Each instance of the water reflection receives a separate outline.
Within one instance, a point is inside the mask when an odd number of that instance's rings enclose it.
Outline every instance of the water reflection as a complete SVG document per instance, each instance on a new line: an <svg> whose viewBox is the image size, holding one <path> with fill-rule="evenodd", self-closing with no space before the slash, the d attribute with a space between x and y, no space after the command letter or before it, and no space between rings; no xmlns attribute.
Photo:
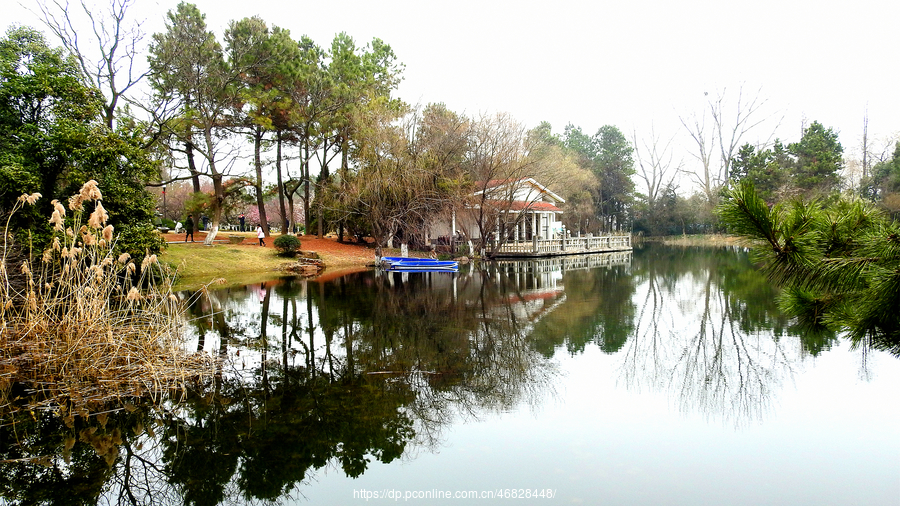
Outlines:
<svg viewBox="0 0 900 506"><path fill-rule="evenodd" d="M738 424L762 419L772 407L773 397L784 381L791 378L803 353L818 353L826 344L811 348L783 338L795 332L792 323L778 312L775 300L778 293L759 273L752 269L745 254L733 248L651 248L635 253L634 271L635 299L639 310L634 319L635 329L623 350L622 376L631 387L647 386L670 393L669 397L685 411L695 411Z"/></svg>
<svg viewBox="0 0 900 506"><path fill-rule="evenodd" d="M745 252L727 249L651 248L630 253L491 263L481 269L467 268L456 274L363 272L330 279L284 278L257 285L178 294L189 306L189 347L220 358L218 373L208 384L197 384L185 399L174 399L165 406L136 403L125 410L99 406L94 414L8 412L0 429L0 496L13 503L56 503L55 490L79 490L65 497L72 503L218 504L230 501L275 500L304 489L320 469L336 465L349 477L361 476L374 462L391 462L419 451L437 449L451 424L548 402L559 374L556 353L579 354L593 345L615 359L625 387L665 392L680 409L739 424L766 417L782 384L792 378L805 356L823 353L836 341L834 334L796 340L797 328L775 310L775 291L750 265Z"/></svg>
<svg viewBox="0 0 900 506"><path fill-rule="evenodd" d="M215 383L200 389L179 407L184 414L169 422L167 434L180 448L166 468L189 501L199 494L189 486L203 483L204 501L225 497L230 484L248 498L275 499L310 478L312 472L336 462L349 477L364 473L371 461L392 462L409 448L435 448L441 441L442 430L452 422L541 401L552 388L555 363L528 343L536 323L564 299L560 269L536 268L522 264L497 264L486 270L469 270L459 274L428 273L416 274L364 272L329 280L280 279L266 284L199 294L181 294L191 305L193 330L190 346L225 357Z"/></svg>

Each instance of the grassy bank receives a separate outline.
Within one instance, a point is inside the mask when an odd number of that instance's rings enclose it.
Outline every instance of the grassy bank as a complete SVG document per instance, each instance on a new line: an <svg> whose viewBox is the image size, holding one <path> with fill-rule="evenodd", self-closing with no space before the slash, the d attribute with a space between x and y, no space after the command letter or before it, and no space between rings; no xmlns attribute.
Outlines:
<svg viewBox="0 0 900 506"><path fill-rule="evenodd" d="M170 244L159 259L177 269L180 277L190 278L201 277L222 277L226 275L233 274L268 272L280 270L283 266L292 263L292 259L278 256L276 250L264 248L252 248L240 246L216 245L208 247L200 244Z"/></svg>
<svg viewBox="0 0 900 506"><path fill-rule="evenodd" d="M249 284L271 277L273 273L283 270L285 266L290 265L294 260L279 256L275 249L225 245L204 246L200 244L170 244L159 259L178 271L178 277L176 281L177 288L182 288L209 283L213 279L224 278L227 284Z"/></svg>
<svg viewBox="0 0 900 506"><path fill-rule="evenodd" d="M274 238L267 239L267 247L257 247L254 236L241 245L225 244L219 243L213 246L205 246L200 242L191 244L171 243L159 259L178 271L177 289L186 289L208 283L214 279L224 278L227 285L242 284L250 284L267 279L285 270L286 266L293 264L297 260L280 256L272 246ZM316 239L305 235L302 239L302 251L313 252L324 262L329 273L345 269L361 268L371 263L374 257L371 249L353 244L344 244L328 239Z"/></svg>
<svg viewBox="0 0 900 506"><path fill-rule="evenodd" d="M735 236L720 234L695 234L697 235L656 236L634 238L634 243L637 244L641 242L654 242L672 246L715 246L713 247L738 245L742 244L741 239Z"/></svg>

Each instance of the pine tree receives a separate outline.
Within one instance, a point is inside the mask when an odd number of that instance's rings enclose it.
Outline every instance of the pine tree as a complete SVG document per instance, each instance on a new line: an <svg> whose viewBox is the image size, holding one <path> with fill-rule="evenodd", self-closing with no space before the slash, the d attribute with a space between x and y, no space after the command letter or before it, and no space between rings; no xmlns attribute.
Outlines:
<svg viewBox="0 0 900 506"><path fill-rule="evenodd" d="M846 331L855 344L868 344L900 356L900 226L872 204L859 200L843 199L826 206L819 200L805 201L797 200L787 205L779 204L769 207L758 195L751 182L745 181L728 190L719 209L719 215L730 231L753 241L755 260L761 263L768 276L783 289L780 301L783 310L807 324L811 330L826 329Z"/></svg>

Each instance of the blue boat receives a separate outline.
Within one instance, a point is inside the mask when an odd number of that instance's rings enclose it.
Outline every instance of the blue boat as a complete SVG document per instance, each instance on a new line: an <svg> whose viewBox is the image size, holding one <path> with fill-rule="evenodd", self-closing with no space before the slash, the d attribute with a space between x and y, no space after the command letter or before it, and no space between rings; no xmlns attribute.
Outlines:
<svg viewBox="0 0 900 506"><path fill-rule="evenodd" d="M428 272L435 271L454 272L458 271L458 262L454 261L447 261L425 258L399 257L381 257L382 265L386 270L394 271L415 272Z"/></svg>

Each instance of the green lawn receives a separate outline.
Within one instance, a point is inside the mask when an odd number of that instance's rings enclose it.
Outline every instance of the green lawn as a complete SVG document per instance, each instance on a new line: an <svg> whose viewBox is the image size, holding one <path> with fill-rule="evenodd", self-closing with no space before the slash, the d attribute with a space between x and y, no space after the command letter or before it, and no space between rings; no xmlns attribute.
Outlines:
<svg viewBox="0 0 900 506"><path fill-rule="evenodd" d="M178 271L177 287L198 286L219 278L224 278L227 284L247 284L270 276L286 265L293 263L295 260L278 256L275 249L246 246L234 246L226 244L217 244L213 246L204 246L201 242L191 244L170 244L159 259Z"/></svg>

